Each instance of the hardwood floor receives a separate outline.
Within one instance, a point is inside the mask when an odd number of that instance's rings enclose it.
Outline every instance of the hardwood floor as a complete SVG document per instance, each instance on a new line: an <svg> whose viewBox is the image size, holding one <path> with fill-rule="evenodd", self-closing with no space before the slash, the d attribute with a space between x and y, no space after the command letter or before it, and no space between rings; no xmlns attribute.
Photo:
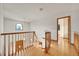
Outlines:
<svg viewBox="0 0 79 59"><path fill-rule="evenodd" d="M41 45L38 44L38 42L35 43L34 44L33 46L28 47L28 48L24 49L24 51L19 51L19 54L17 53L16 56L79 56L79 54L78 51L74 48L74 46L72 45L69 46L69 43L65 42L65 44L63 44L63 45L62 44L59 45L57 44L57 41L51 41L51 45L49 50L48 53L45 53L45 49L43 49L41 48ZM15 56L15 53L14 56ZM64 41L66 41L64 40ZM62 45L60 46L60 45ZM11 56L11 55L10 56Z"/></svg>
<svg viewBox="0 0 79 59"><path fill-rule="evenodd" d="M34 46L36 47L33 46L29 48L28 47L25 51L25 55L32 56L79 56L77 52L74 47L75 46L69 45L71 46L67 46L59 47L56 41L52 41L51 43L51 47L48 52L47 54L43 51L45 50L39 47L38 47Z"/></svg>

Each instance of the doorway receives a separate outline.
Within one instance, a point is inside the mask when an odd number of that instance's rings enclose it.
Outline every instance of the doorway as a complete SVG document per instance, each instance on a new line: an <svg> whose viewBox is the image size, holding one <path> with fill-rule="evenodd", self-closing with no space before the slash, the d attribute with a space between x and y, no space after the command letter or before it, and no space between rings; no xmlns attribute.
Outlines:
<svg viewBox="0 0 79 59"><path fill-rule="evenodd" d="M58 45L63 46L68 46L66 47L70 46L71 34L71 17L70 16L67 16L63 17L57 18L57 37Z"/></svg>

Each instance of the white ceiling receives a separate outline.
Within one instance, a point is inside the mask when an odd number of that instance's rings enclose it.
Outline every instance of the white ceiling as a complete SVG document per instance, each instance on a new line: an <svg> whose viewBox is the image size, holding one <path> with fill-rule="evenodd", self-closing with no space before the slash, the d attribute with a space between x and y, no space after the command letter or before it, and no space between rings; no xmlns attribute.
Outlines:
<svg viewBox="0 0 79 59"><path fill-rule="evenodd" d="M54 14L59 12L70 11L79 10L79 4L70 4L64 3L66 4L62 3L64 4L59 3L61 4L56 3L58 4L54 3L49 4L51 3L47 4L48 3L39 3L35 4L31 3L12 3L6 4L8 3L4 4L3 3L3 8L5 17L7 17L17 20L25 21L29 22L41 19L48 16L49 14L49 16L54 15ZM40 12L40 8L43 8L42 12L41 10Z"/></svg>

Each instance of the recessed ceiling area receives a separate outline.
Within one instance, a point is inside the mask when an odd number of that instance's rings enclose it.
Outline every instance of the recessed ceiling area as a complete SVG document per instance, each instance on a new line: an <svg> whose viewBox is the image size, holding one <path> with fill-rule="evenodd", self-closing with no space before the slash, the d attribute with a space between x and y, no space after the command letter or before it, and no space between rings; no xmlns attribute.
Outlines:
<svg viewBox="0 0 79 59"><path fill-rule="evenodd" d="M38 20L42 20L43 19L44 21L44 18L49 17L51 18L51 15L55 15L57 13L65 12L66 10L66 12L70 11L79 10L79 4L74 4L70 3L72 4L64 3L66 4L62 3L63 4L59 3L60 4L56 3L52 3L48 4L49 3L34 3L36 4L32 3L9 3L11 4L5 3L7 4L3 4L4 17L7 17L17 20L29 22Z"/></svg>

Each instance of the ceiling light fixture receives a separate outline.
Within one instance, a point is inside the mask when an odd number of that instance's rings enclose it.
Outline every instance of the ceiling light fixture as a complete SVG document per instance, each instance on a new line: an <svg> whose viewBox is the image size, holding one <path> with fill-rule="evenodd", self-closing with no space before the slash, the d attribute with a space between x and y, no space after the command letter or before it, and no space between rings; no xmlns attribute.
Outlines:
<svg viewBox="0 0 79 59"><path fill-rule="evenodd" d="M43 11L43 8L40 8L40 11Z"/></svg>

